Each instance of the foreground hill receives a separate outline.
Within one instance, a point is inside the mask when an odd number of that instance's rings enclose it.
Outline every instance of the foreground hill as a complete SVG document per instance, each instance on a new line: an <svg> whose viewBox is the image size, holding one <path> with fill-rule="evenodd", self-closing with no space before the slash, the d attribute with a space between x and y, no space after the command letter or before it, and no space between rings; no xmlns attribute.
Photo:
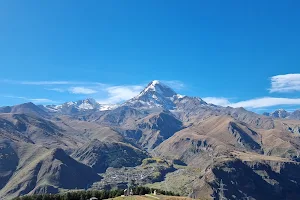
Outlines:
<svg viewBox="0 0 300 200"><path fill-rule="evenodd" d="M205 197L220 196L220 182L224 183L228 189L223 192L227 199L241 199L245 197L252 199L294 199L299 197L300 185L299 172L300 134L300 121L288 118L284 119L261 115L239 108L224 107L208 104L200 98L180 95L159 81L153 81L137 96L119 105L104 109L94 100L89 99L61 105L39 106L30 103L9 107L0 107L0 160L0 195L7 197L13 197L26 194L41 193L52 193L79 188L88 189L126 188L128 182L134 181L140 184L156 184L167 190L179 191L183 194L195 197Z"/></svg>
<svg viewBox="0 0 300 200"><path fill-rule="evenodd" d="M33 194L42 192L57 193L59 189L86 188L88 184L90 184L95 181L100 180L100 177L89 167L73 159L69 156L61 149L47 149L41 146L23 143L12 143L8 141L1 141L1 156L2 160L0 165L2 170L5 169L6 173L2 173L1 180L2 188L0 192L0 196L8 198L26 194ZM5 162L2 162L5 156Z"/></svg>

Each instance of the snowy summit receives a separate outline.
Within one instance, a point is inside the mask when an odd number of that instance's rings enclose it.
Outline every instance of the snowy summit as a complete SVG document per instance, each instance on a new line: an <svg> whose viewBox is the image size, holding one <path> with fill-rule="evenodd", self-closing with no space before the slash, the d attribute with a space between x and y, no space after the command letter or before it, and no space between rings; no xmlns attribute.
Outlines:
<svg viewBox="0 0 300 200"><path fill-rule="evenodd" d="M179 95L172 89L158 80L153 80L155 81L150 82L147 86L140 94L126 102L125 105L133 107L142 108L148 109L157 107L158 108L171 109L175 107L175 105L174 101L184 97L185 96Z"/></svg>

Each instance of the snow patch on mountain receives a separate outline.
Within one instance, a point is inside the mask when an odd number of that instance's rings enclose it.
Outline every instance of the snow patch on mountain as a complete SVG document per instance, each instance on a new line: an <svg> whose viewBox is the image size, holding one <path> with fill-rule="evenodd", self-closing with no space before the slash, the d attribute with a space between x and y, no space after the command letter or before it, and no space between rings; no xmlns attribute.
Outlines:
<svg viewBox="0 0 300 200"><path fill-rule="evenodd" d="M116 104L100 104L99 110L102 111L111 110L115 109L120 105Z"/></svg>
<svg viewBox="0 0 300 200"><path fill-rule="evenodd" d="M268 116L275 118L288 119L294 119L299 120L300 118L300 110L296 110L291 112L289 112L283 109L277 109L279 110L275 110L275 111L270 113L268 112L263 113L263 115Z"/></svg>
<svg viewBox="0 0 300 200"><path fill-rule="evenodd" d="M186 96L178 94L172 89L158 80L155 80L150 83L147 86L140 94L124 103L123 105L134 107L134 108L145 109L160 108L165 109L172 110L176 109L178 103L182 103L182 101L187 101L191 100L191 98L187 98ZM203 100L199 98L199 102L207 104L203 101Z"/></svg>
<svg viewBox="0 0 300 200"><path fill-rule="evenodd" d="M46 109L51 112L63 112L64 110L68 110L72 109L76 111L83 111L94 110L98 110L102 111L115 109L115 108L119 106L115 104L102 104L98 103L95 99L90 98L82 100L66 102L66 103L59 105L49 105L45 106Z"/></svg>
<svg viewBox="0 0 300 200"><path fill-rule="evenodd" d="M177 98L179 99L183 99L182 98L186 97L186 95L183 95L177 94Z"/></svg>

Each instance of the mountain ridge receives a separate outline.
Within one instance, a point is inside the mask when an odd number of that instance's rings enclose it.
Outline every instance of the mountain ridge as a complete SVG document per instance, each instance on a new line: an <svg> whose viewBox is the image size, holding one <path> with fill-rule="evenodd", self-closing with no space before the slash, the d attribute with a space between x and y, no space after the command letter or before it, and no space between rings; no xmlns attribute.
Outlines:
<svg viewBox="0 0 300 200"><path fill-rule="evenodd" d="M173 191L180 190L184 195L188 195L192 189L196 196L210 198L216 192L220 178L231 188L238 188L237 192L229 192L224 195L229 199L233 195L240 197L247 195L254 199L262 199L266 194L255 194L255 188L261 187L270 192L274 192L273 199L287 198L287 193L281 194L276 191L279 187L281 191L289 191L289 187L293 188L292 194L300 198L300 180L294 172L295 182L288 181L293 179L287 171L291 169L296 170L300 169L300 121L260 115L242 108L222 107L207 103L200 98L180 95L164 84L158 81L152 81L135 97L113 108L106 110L102 110L94 99L87 99L58 105L60 110L55 112L45 106L40 106L30 103L0 108L0 195L7 197L14 197L19 195L50 192L55 193L78 188L106 189L114 187L125 188L128 181L128 172L141 184L159 184L163 188L167 184ZM68 183L69 179L73 179L67 169L77 174L79 179L74 179L74 184ZM252 184L244 182L242 174L250 175L247 180ZM230 176L234 176L237 183L230 182ZM89 173L87 177L82 176L83 172ZM18 178L20 173L24 174L24 178ZM102 179L96 173L101 173ZM67 164L72 162L74 166Z"/></svg>
<svg viewBox="0 0 300 200"><path fill-rule="evenodd" d="M275 118L287 119L291 119L300 120L300 111L299 109L289 112L283 109L279 109L277 110L276 110L270 113L269 112L265 112L261 115L269 116Z"/></svg>

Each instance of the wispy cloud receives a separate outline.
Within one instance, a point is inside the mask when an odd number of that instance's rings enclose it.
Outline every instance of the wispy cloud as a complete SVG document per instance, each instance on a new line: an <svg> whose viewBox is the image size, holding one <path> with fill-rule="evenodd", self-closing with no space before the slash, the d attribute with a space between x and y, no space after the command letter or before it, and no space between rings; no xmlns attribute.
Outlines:
<svg viewBox="0 0 300 200"><path fill-rule="evenodd" d="M111 104L112 103L118 103L129 99L139 94L140 92L143 88L143 86L137 85L130 85L128 86L115 86L109 87L104 90L106 90L108 94L108 98L100 100L97 101L100 103L107 104L107 103Z"/></svg>
<svg viewBox="0 0 300 200"><path fill-rule="evenodd" d="M202 98L205 102L217 105L223 106L227 106L231 103L230 102L227 98L221 97L204 97L206 98Z"/></svg>
<svg viewBox="0 0 300 200"><path fill-rule="evenodd" d="M80 95L84 97L91 97L97 99L101 103L106 103L110 104L119 103L132 98L140 93L142 89L146 86L146 84L128 85L118 85L106 84L98 82L69 81L64 80L64 81L59 80L55 81L41 80L43 81L28 81L20 80L22 81L14 80L0 80L2 82L8 84L15 84L32 86L43 87L43 89L57 92L62 93L69 93L77 95ZM163 80L162 82L167 85L176 90L180 90L186 87L184 83L178 80ZM48 99L36 99L24 98L24 100L39 102L43 103L47 101L50 103L54 102Z"/></svg>
<svg viewBox="0 0 300 200"><path fill-rule="evenodd" d="M60 92L68 92L74 94L92 95L92 97L98 99L97 101L100 103L105 104L113 104L122 102L126 100L130 99L135 96L138 95L145 86L146 85L118 85L114 86L106 84L98 83L94 83L96 84L92 84L83 86L82 85L71 87L58 87L47 89L50 90ZM101 99L97 97L96 93L102 94L101 95ZM177 84L179 85L179 81Z"/></svg>
<svg viewBox="0 0 300 200"><path fill-rule="evenodd" d="M60 93L67 91L65 89L61 88L44 88L47 90L59 92L62 92Z"/></svg>
<svg viewBox="0 0 300 200"><path fill-rule="evenodd" d="M98 92L99 91L90 88L84 87L72 87L68 89L69 92L75 94L94 94Z"/></svg>
<svg viewBox="0 0 300 200"><path fill-rule="evenodd" d="M30 98L26 97L18 96L4 95L6 96L2 96L6 98L21 99L27 102L32 102L37 104L52 103L52 104L59 103L59 102L49 99L45 98Z"/></svg>
<svg viewBox="0 0 300 200"><path fill-rule="evenodd" d="M160 82L162 82L173 89L177 90L181 90L185 88L186 86L184 83L178 80L163 80Z"/></svg>
<svg viewBox="0 0 300 200"><path fill-rule="evenodd" d="M205 97L207 98L203 98L203 100L209 103L222 106L241 107L253 109L261 108L261 109L270 107L275 106L287 106L300 105L300 98L294 98L272 97L265 97L255 98L247 100L236 102L231 102L228 98L220 97ZM283 75L279 75L271 77L271 88L269 89L270 93L274 93L275 92L279 93L290 92L300 91L300 74L287 74Z"/></svg>
<svg viewBox="0 0 300 200"><path fill-rule="evenodd" d="M222 98L216 97L207 97L202 99L205 101L216 105L225 106L235 107L254 108L263 108L275 106L292 105L300 105L300 98L285 98L269 97L265 97L252 99L236 102L229 102L231 101L227 98L221 97Z"/></svg>
<svg viewBox="0 0 300 200"><path fill-rule="evenodd" d="M268 90L272 93L277 92L289 92L300 91L300 74L287 74L283 75L279 75L271 77L271 88Z"/></svg>
<svg viewBox="0 0 300 200"><path fill-rule="evenodd" d="M29 99L26 99L34 103L40 104L49 103L54 103L52 104L57 103L59 102L55 101L54 101L50 99L44 98L33 98Z"/></svg>
<svg viewBox="0 0 300 200"><path fill-rule="evenodd" d="M62 81L23 81L19 82L20 84L27 85L62 85L77 84L76 82Z"/></svg>
<svg viewBox="0 0 300 200"><path fill-rule="evenodd" d="M237 107L254 108L270 107L274 106L291 105L300 105L300 99L298 98L284 98L266 97L262 97L264 98L249 99L251 100L242 101L235 103L230 104L229 106L233 107Z"/></svg>
<svg viewBox="0 0 300 200"><path fill-rule="evenodd" d="M44 86L59 85L105 85L105 84L97 82L93 82L75 81L67 81L63 80L51 81L46 80L40 81L28 81L20 80L22 81L17 80L13 80L5 79L4 80L0 80L0 82L10 84L30 85Z"/></svg>
<svg viewBox="0 0 300 200"><path fill-rule="evenodd" d="M29 85L66 85L75 84L78 82L62 81L21 81L15 80L3 79L5 80L0 80L3 83L12 84Z"/></svg>

